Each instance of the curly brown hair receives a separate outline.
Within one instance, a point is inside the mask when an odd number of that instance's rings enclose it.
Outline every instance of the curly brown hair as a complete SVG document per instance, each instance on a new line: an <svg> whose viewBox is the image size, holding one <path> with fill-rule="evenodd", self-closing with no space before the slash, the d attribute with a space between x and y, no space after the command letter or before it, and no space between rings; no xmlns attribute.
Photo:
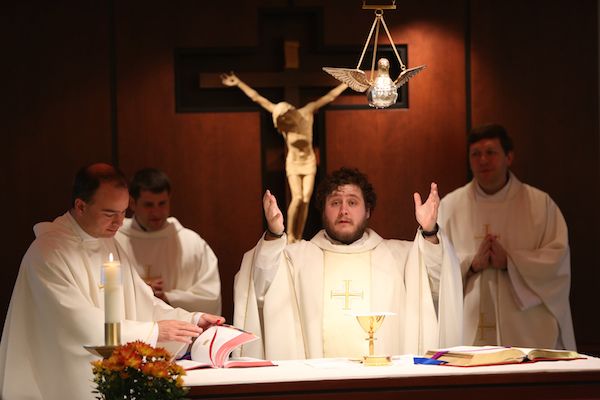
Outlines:
<svg viewBox="0 0 600 400"><path fill-rule="evenodd" d="M324 209L325 201L328 196L340 187L344 185L350 184L358 186L361 189L365 203L366 208L372 213L376 204L376 194L371 184L368 180L366 175L355 168L342 167L328 175L318 186L316 193L317 209L322 212Z"/></svg>

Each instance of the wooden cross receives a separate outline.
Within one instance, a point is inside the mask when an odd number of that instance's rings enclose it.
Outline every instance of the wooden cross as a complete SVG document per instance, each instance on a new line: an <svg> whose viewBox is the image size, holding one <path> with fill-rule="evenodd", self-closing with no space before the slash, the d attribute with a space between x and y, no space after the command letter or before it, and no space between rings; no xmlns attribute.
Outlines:
<svg viewBox="0 0 600 400"><path fill-rule="evenodd" d="M257 40L255 46L234 47L178 48L175 52L175 91L177 112L225 112L257 110L259 106L248 101L246 96L221 84L220 74L233 70L241 79L273 103L285 101L299 108L341 83L323 71L322 66L345 67L352 68L356 63L363 43L331 46L323 42L323 12L321 8L290 6L284 7L269 7L260 9L257 22ZM342 97L346 99L331 107L353 109L369 109L363 93L347 90ZM398 91L398 100L393 108L408 108L407 85L402 85ZM390 45L379 45L377 52L378 57L396 58ZM402 59L407 60L407 46L397 43L396 47ZM397 77L400 66L392 63L390 74ZM365 56L369 60L373 49L370 45ZM369 68L368 64L364 62L361 68ZM350 98L357 95L360 100ZM367 17L365 29L369 26Z"/></svg>
<svg viewBox="0 0 600 400"><path fill-rule="evenodd" d="M262 192L269 188L277 198L290 200L285 171L285 147L282 143L282 138L273 126L271 115L249 99L240 90L222 85L220 75L233 70L238 77L273 103L285 101L298 108L322 96L340 83L322 70L322 66L353 67L356 63L363 43L331 46L323 43L323 8L299 7L290 2L290 6L261 8L258 14L256 46L246 47L180 48L175 50L175 98L176 112L223 112L260 111L261 116ZM316 181L320 179L327 169L325 145L325 112L319 112L314 116L313 139L318 165ZM362 93L346 90L337 105L331 104L327 108L369 109ZM305 239L311 237L321 229L320 213L311 202L304 232ZM392 108L408 108L408 85L402 85L398 91L398 100ZM378 55L393 59L391 45L378 47ZM407 60L407 45L395 44L402 59ZM397 76L398 71L393 71L392 75ZM365 56L370 58L370 49ZM369 17L365 22L367 30Z"/></svg>
<svg viewBox="0 0 600 400"><path fill-rule="evenodd" d="M284 70L279 72L256 72L232 71L244 82L275 104L281 99L274 98L266 94L263 89L283 88L283 100L297 108L303 107L308 100L301 98L301 88L326 88L319 96L323 95L329 90L341 83L320 69L312 69L308 71L300 71L300 41L288 40L283 42L284 52ZM282 161L275 166L282 170L266 171L262 173L279 173L280 177L285 179L284 169L284 147L279 142L279 136L272 125L271 118L266 118L269 122L261 128L261 133L265 155L271 155L271 159L278 159ZM225 88L237 94L239 88L228 88L223 85L220 74L198 72L199 84L200 89L221 89ZM306 225L304 231L309 238L318 231L320 220L312 209L310 212L311 218L307 218ZM291 193L283 186L283 190L278 190L279 186L271 182L262 182L277 196L286 200L287 205L291 200ZM316 117L315 119L314 134L314 149L320 164L325 163L319 147L319 136ZM247 104L252 104L251 100L247 99ZM268 132L265 135L265 128Z"/></svg>
<svg viewBox="0 0 600 400"><path fill-rule="evenodd" d="M344 284L344 290L340 291L332 290L331 293L331 298L338 297L344 297L344 305L343 310L351 310L350 303L350 298L355 297L363 299L364 294L362 290L360 292L354 291L355 292L350 291L350 284L351 280L343 280Z"/></svg>
<svg viewBox="0 0 600 400"><path fill-rule="evenodd" d="M246 72L234 71L239 77L251 87L255 89L266 88L284 88L284 100L298 108L302 107L300 95L300 87L318 87L331 88L336 86L340 83L332 77L319 70L309 72L300 70L300 59L299 52L300 44L298 41L288 40L283 43L284 49L284 63L285 69L280 72ZM207 89L224 88L219 74L199 72L199 87L202 89ZM278 102L274 99L270 99L274 103Z"/></svg>
<svg viewBox="0 0 600 400"><path fill-rule="evenodd" d="M321 70L321 67L332 61L332 56L324 52L319 51L322 44L322 22L317 9L291 7L287 8L263 9L259 16L259 44L254 54L249 57L238 58L237 62L228 66L246 83L261 94L261 89L278 88L283 89L283 99L271 98L262 94L272 102L276 103L283 100L298 108L302 107L307 100L300 97L300 88L320 88L318 98L330 89L341 83ZM200 89L224 89L219 73L230 72L225 70L218 73L206 73L200 72L198 76ZM282 72L281 48L283 44L283 70ZM271 71L263 71L269 64ZM302 52L303 60L299 57ZM318 41L313 40L317 37Z"/></svg>
<svg viewBox="0 0 600 400"><path fill-rule="evenodd" d="M483 323L484 317L484 313L480 312L479 318L478 329L477 327L479 334L479 340L483 340L484 338L484 330L487 329L492 329L496 330L496 324L490 325L486 325Z"/></svg>

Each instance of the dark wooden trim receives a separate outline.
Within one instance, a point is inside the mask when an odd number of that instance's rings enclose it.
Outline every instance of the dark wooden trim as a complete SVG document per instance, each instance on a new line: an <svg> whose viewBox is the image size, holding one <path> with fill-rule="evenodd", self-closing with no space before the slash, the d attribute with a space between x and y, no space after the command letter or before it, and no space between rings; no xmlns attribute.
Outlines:
<svg viewBox="0 0 600 400"><path fill-rule="evenodd" d="M116 38L115 7L114 0L108 0L108 28L109 38L108 42L109 50L109 84L110 118L111 140L111 161L115 166L119 166L118 128L117 85L117 63Z"/></svg>
<svg viewBox="0 0 600 400"><path fill-rule="evenodd" d="M497 399L505 399L510 395L531 399L569 399L600 398L600 371L579 371L571 372L518 373L498 374L467 374L461 375L393 377L387 378L336 380L263 383L229 385L199 386L191 387L188 397L192 399L245 399L258 398L281 399L335 399L339 398L366 399L390 399L394 398L419 399L434 395L455 396L485 396L486 400Z"/></svg>
<svg viewBox="0 0 600 400"><path fill-rule="evenodd" d="M472 80L471 57L471 0L466 0L465 9L465 35L464 39L465 53L465 128L466 126L465 136L471 131L472 127ZM470 167L468 151L467 150L466 167L466 181L468 182L472 180L473 176ZM466 137L465 137L465 146L467 142Z"/></svg>

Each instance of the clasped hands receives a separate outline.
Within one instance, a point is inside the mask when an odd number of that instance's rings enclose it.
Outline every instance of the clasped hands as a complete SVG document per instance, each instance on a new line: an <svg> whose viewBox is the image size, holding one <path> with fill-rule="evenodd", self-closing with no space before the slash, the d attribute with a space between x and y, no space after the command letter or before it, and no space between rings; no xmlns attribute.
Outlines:
<svg viewBox="0 0 600 400"><path fill-rule="evenodd" d="M163 288L164 284L164 280L161 276L156 278L149 278L145 279L145 281L152 289L155 297L159 298L165 302L165 303L170 304L166 295Z"/></svg>
<svg viewBox="0 0 600 400"><path fill-rule="evenodd" d="M492 268L500 270L507 268L507 255L506 251L500 243L497 236L492 234L487 234L480 244L479 248L472 261L471 266L471 270L476 273L488 268Z"/></svg>

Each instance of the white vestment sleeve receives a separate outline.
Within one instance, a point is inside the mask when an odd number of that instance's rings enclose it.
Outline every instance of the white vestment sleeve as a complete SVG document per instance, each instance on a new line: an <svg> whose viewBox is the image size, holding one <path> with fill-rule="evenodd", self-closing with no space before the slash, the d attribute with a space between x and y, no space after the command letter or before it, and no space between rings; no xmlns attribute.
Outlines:
<svg viewBox="0 0 600 400"><path fill-rule="evenodd" d="M253 333L261 337L261 339L243 345L235 349L233 353L233 357L245 357L264 358L263 329L261 325L262 318L259 311L252 278L252 272L253 260L256 248L244 253L240 269L235 276L234 283L234 316L233 325L237 327Z"/></svg>
<svg viewBox="0 0 600 400"><path fill-rule="evenodd" d="M283 252L287 243L287 238L285 234L280 238L275 240L268 241L262 238L257 245L253 261L253 276L255 293L260 308L264 300L264 297L274 279L278 269Z"/></svg>
<svg viewBox="0 0 600 400"><path fill-rule="evenodd" d="M507 268L509 279L511 283L511 291L516 304L518 305L521 311L534 307L542 303L542 299L529 288L518 270L510 258L507 261Z"/></svg>
<svg viewBox="0 0 600 400"><path fill-rule="evenodd" d="M537 249L515 249L508 254L509 264L513 264L527 286L539 297L554 316L560 325L562 344L566 349L575 349L576 347L569 304L570 278L570 251L568 241L568 232L566 223L562 214L550 197L545 196L546 213L545 217L546 226ZM525 301L523 305L527 308L527 298L520 297Z"/></svg>
<svg viewBox="0 0 600 400"><path fill-rule="evenodd" d="M441 243L435 244L428 241L418 232L417 235L417 241L422 258L426 268L429 279L430 288L436 311L437 312L438 307L439 289L439 285L441 273L441 267L443 256L443 247Z"/></svg>
<svg viewBox="0 0 600 400"><path fill-rule="evenodd" d="M136 268L128 268L130 279L125 280L124 285L132 285L126 291L125 302L126 310L126 314L133 315L136 313L132 308L140 308L145 304L149 305L142 307L151 309L152 315L143 317L147 321L133 320L127 320L123 321L122 332L122 342L137 340L142 340L154 346L163 347L173 355L177 355L186 344L172 341L168 342L158 342L159 329L157 321L168 320L178 320L193 323L196 317L196 313L192 313L180 308L173 308L160 299L154 296L151 288L144 282L135 269ZM142 319L139 314L138 318Z"/></svg>
<svg viewBox="0 0 600 400"><path fill-rule="evenodd" d="M256 334L262 339L243 345L240 350L234 352L234 356L244 356L260 358L283 359L293 359L306 358L299 314L290 267L285 261L283 254L287 241L285 237L271 241L260 240L257 246L244 255L240 270L236 275L234 285L234 325ZM260 302L255 292L254 278L258 274L265 272L269 273L267 278L260 278L264 281L260 287L263 292ZM268 265L275 260L276 265ZM274 258L274 253L280 255Z"/></svg>
<svg viewBox="0 0 600 400"><path fill-rule="evenodd" d="M174 288L164 293L172 307L179 307L191 311L196 311L198 310L219 315L221 312L221 287L218 266L218 260L214 252L204 240L195 239L186 244L191 248L185 251L193 253L189 256L193 259L194 275L190 277L193 281L190 286L185 289L179 288Z"/></svg>
<svg viewBox="0 0 600 400"><path fill-rule="evenodd" d="M462 282L459 263L452 245L441 229L438 235L440 243L434 246L441 248L441 259L439 271L439 279L438 308L436 314L429 275L429 268L425 267L425 256L421 248L426 241L421 234L417 233L406 264L405 277L407 296L405 341L404 346L405 351L415 354L422 354L429 349L449 347L462 344L463 336Z"/></svg>

